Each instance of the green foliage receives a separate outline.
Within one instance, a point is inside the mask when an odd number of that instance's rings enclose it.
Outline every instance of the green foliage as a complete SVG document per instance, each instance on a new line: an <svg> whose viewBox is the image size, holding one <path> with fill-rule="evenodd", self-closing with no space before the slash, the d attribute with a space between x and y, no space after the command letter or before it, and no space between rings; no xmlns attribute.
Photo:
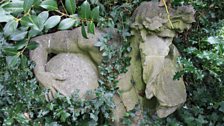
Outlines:
<svg viewBox="0 0 224 126"><path fill-rule="evenodd" d="M223 45L224 41L223 36L223 29L224 23L222 20L224 16L223 13L224 7L223 9L224 2L219 0L198 0L196 1L182 1L182 3L186 2L192 4L197 11L196 16L196 22L191 30L187 31L183 34L176 38L175 43L181 52L182 56L178 60L179 63L183 65L183 70L178 72L175 77L175 79L183 75L186 83L188 96L187 103L177 112L171 116L166 119L160 120L160 125L177 125L198 126L202 126L206 125L213 126L222 126L224 123L223 103L224 99L224 76L223 61L224 63ZM176 4L181 4L176 1L175 5Z"/></svg>
<svg viewBox="0 0 224 126"><path fill-rule="evenodd" d="M76 5L75 0L65 0L65 5L66 9L69 13L70 14L75 14L76 9Z"/></svg>
<svg viewBox="0 0 224 126"><path fill-rule="evenodd" d="M0 100L0 125L32 125L36 126L43 125L109 125L112 119L112 111L115 106L112 99L117 90L116 86L118 82L117 77L122 73L126 72L130 59L127 54L131 50L127 39L130 35L129 31L131 14L136 7L143 0L92 0L81 2L73 0L58 1L54 0L4 0L0 2ZM145 113L139 125L156 125L154 126L167 125L178 126L185 125L192 126L213 125L220 126L224 124L224 75L223 71L224 61L223 53L224 47L224 24L221 20L224 16L224 2L217 0L173 0L172 5L175 6L183 4L192 4L197 11L196 16L197 21L191 30L186 32L175 39L175 43L181 52L182 56L177 61L183 65L183 70L179 71L173 79L177 79L183 75L187 87L188 99L184 107L166 119L158 119L158 117ZM96 95L95 99L87 100L79 99L78 92L69 98L57 94L57 98L50 102L45 101L45 95L48 91L41 88L36 81L32 71L34 64L27 58L29 50L35 49L38 45L34 42L30 42L30 39L36 36L59 30L70 29L81 26L81 32L84 38L88 38L88 33L94 34L95 27L99 27L103 28L108 27L112 29L115 27L122 38L122 46L119 47L110 43L111 36L110 32L101 38L96 45L102 53L103 57L103 61L99 68L99 73L100 77L99 81L100 87L94 92L88 92L92 95ZM126 114L123 122L126 126L131 124L130 118L134 117L136 113L131 111Z"/></svg>
<svg viewBox="0 0 224 126"><path fill-rule="evenodd" d="M143 118L138 125L161 126L218 126L222 126L224 123L224 114L223 109L224 97L224 74L223 63L224 59L223 56L224 32L223 9L224 2L219 0L173 0L171 5L175 6L185 4L189 4L193 5L196 10L196 22L193 26L193 28L189 30L175 38L175 43L181 52L182 57L179 57L177 61L183 66L183 70L177 72L173 79L178 79L183 76L186 84L188 97L185 105L176 112L167 118L161 119L153 115L148 115L148 112L144 113ZM129 112L129 116L125 116L124 123L127 125L131 125L130 121L131 115L135 114L135 112Z"/></svg>
<svg viewBox="0 0 224 126"><path fill-rule="evenodd" d="M59 1L53 0L5 0L0 2L0 59L0 63L1 67L0 72L0 125L8 126L9 125L32 125L36 126L43 125L93 125L110 124L111 120L113 120L112 111L115 106L112 99L117 90L116 85L118 81L116 80L119 74L125 72L130 60L127 54L130 50L127 38L130 34L128 31L128 24L130 15L137 3L137 1L127 3L127 1L118 2L114 3L114 1L96 1L94 0L79 2L72 0ZM35 49L38 45L38 44L29 40L36 36L59 30L71 29L79 26L83 27L81 31L83 37L88 38L88 33L94 34L95 26L104 27L118 28L119 33L122 35L124 43L120 48L116 48L109 43L110 38L110 33L100 40L97 47L102 51L103 57L103 63L99 66L100 72L100 78L99 82L100 86L95 92L89 92L89 95L96 95L95 99L88 100L80 99L78 95L78 92L69 98L58 94L56 98L52 101L48 102L44 99L49 90L44 90L38 83L35 78L32 71L34 64L27 58L29 50ZM112 19L115 15L123 18L118 18ZM122 9L125 8L129 8L128 12ZM113 12L114 16L111 16Z"/></svg>

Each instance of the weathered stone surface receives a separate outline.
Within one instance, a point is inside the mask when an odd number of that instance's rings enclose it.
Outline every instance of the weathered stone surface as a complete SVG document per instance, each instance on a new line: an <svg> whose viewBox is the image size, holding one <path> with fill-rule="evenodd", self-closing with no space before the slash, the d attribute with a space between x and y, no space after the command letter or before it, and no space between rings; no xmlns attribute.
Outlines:
<svg viewBox="0 0 224 126"><path fill-rule="evenodd" d="M153 97L151 96L155 96L159 102L160 103L157 109L157 113L159 117L165 117L167 116L175 110L174 108L177 107L186 101L186 91L183 80L182 79L178 80L173 80L173 77L178 69L176 66L175 59L176 59L178 55L175 55L171 58L165 58L163 65L164 66L161 70L159 74L151 81L147 83L146 91L146 97L149 99ZM175 49L176 52L176 48L172 48Z"/></svg>
<svg viewBox="0 0 224 126"><path fill-rule="evenodd" d="M137 8L133 14L133 21L134 19L132 26L135 29L146 29L150 31L156 32L160 32L164 30L164 29L168 29L173 30L180 32L183 32L183 30L188 29L191 27L191 23L194 22L195 22L194 16L195 12L192 6L181 6L176 9L169 8L170 17L174 27L172 29L170 23L167 18L167 14L165 8L159 6L158 2L152 2L154 1L150 2L142 2L140 6Z"/></svg>
<svg viewBox="0 0 224 126"><path fill-rule="evenodd" d="M87 56L81 54L61 53L51 59L50 60L46 65L46 72L48 72L59 75L65 78L64 79L64 80L59 81L55 81L58 83L53 84L58 89L56 90L66 96L70 96L77 90L79 90L79 95L82 99L84 97L87 91L96 89L98 86L98 81L97 83L98 78L98 74L96 66L93 63Z"/></svg>
<svg viewBox="0 0 224 126"><path fill-rule="evenodd" d="M81 29L80 27L73 30L62 31L37 37L33 39L31 39L39 44L40 45L36 49L30 52L30 57L36 64L35 69L34 67L34 72L37 79L43 86L49 88L54 92L57 92L54 90L58 90L61 93L65 95L67 91L63 91L64 87L56 83L62 82L66 80L66 77L58 71L51 69L51 71L47 71L45 66L46 66L48 58L50 58L47 56L51 53L55 54L66 53L71 53L78 56L84 55L82 56L88 57L89 61L87 62L92 62L92 64L96 65L92 68L88 68L92 71L91 69L96 69L95 73L94 74L98 73L96 67L101 63L102 57L101 53L100 52L94 45L98 40L101 37L105 35L105 33L111 32L112 33L114 37L112 38L111 43L119 45L120 39L120 38L115 31L107 29L105 30L101 30L95 29L95 35L89 34L88 37L89 39L82 38ZM63 69L61 66L66 66L67 62L61 62L61 65L58 69ZM78 58L74 56L70 57L75 59L70 59L74 61ZM81 71L83 66L80 63L80 65L76 67L80 67L80 71ZM63 56L57 56L58 61L61 57L64 61ZM94 83L96 82L98 78L94 76ZM86 75L86 77L80 79L88 79L86 80L90 79ZM73 73L77 76L81 73ZM73 92L73 89L71 88L72 91L68 91L69 92ZM51 64L57 64L55 63L48 63ZM54 59L52 59L53 61L57 61ZM50 69L50 65L47 65L49 67ZM82 61L81 59L80 62Z"/></svg>
<svg viewBox="0 0 224 126"><path fill-rule="evenodd" d="M179 106L185 102L186 98L186 91L184 83L182 79L177 81L172 79L176 71L180 70L180 67L177 67L176 63L176 59L178 56L178 51L172 43L175 32L183 32L183 30L191 28L191 23L194 22L194 11L192 7L185 6L179 7L176 10L172 9L169 10L170 12L173 28L171 28L171 25L167 18L167 14L164 7L159 7L159 2L143 2L135 11L133 15L133 20L132 29L133 37L131 40L131 42L136 44L131 44L132 48L137 48L140 50L131 55L134 55L140 57L140 59L135 69L142 69L142 79L143 80L139 79L141 83L136 83L141 85L146 83L145 93L147 99L151 99L154 95L156 97L159 103L156 109L158 117L165 117L175 111ZM137 74L133 72L133 76ZM141 62L141 65L138 64Z"/></svg>
<svg viewBox="0 0 224 126"><path fill-rule="evenodd" d="M122 120L122 118L127 110L126 110L124 105L121 99L118 94L115 94L113 98L114 102L116 106L114 110L113 109L114 121L114 125L119 126L121 126L122 125L120 121L121 118Z"/></svg>

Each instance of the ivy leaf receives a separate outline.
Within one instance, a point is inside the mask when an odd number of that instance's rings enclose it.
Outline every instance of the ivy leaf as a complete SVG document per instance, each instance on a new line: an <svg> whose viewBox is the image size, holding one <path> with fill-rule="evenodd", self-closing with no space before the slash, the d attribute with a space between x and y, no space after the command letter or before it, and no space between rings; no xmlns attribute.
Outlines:
<svg viewBox="0 0 224 126"><path fill-rule="evenodd" d="M94 46L98 47L102 47L101 46L103 43L99 41L95 43Z"/></svg>
<svg viewBox="0 0 224 126"><path fill-rule="evenodd" d="M60 120L63 122L67 121L65 120L71 115L69 113L65 112L61 112L61 116Z"/></svg>
<svg viewBox="0 0 224 126"><path fill-rule="evenodd" d="M217 44L221 42L219 42L220 40L216 37L210 37L207 39L208 43L213 44Z"/></svg>
<svg viewBox="0 0 224 126"><path fill-rule="evenodd" d="M79 14L81 18L85 19L89 19L91 11L90 9L90 5L88 1L87 1L83 2L83 3L80 7L80 9Z"/></svg>
<svg viewBox="0 0 224 126"><path fill-rule="evenodd" d="M9 67L14 67L18 64L20 59L19 58L17 55L15 56L10 56L6 57L6 60Z"/></svg>
<svg viewBox="0 0 224 126"><path fill-rule="evenodd" d="M29 42L29 43L27 47L27 49L32 50L33 50L38 47L39 44L33 41Z"/></svg>
<svg viewBox="0 0 224 126"><path fill-rule="evenodd" d="M75 21L75 20L71 18L67 18L63 20L62 20L59 25L58 29L63 30L69 29L70 28L74 25Z"/></svg>
<svg viewBox="0 0 224 126"><path fill-rule="evenodd" d="M10 35L10 40L18 41L24 39L27 34L27 31L21 31L19 30Z"/></svg>
<svg viewBox="0 0 224 126"><path fill-rule="evenodd" d="M47 0L43 1L40 5L41 7L50 11L58 10L58 6L56 1L54 0Z"/></svg>
<svg viewBox="0 0 224 126"><path fill-rule="evenodd" d="M44 11L42 12L38 15L39 20L40 18L41 20L42 21L40 22L45 23L49 16L49 12L48 11Z"/></svg>
<svg viewBox="0 0 224 126"><path fill-rule="evenodd" d="M34 0L24 0L23 8L24 12L28 12L29 8L30 10L34 2Z"/></svg>
<svg viewBox="0 0 224 126"><path fill-rule="evenodd" d="M82 32L82 36L87 39L88 39L87 34L86 32L84 23L82 23L81 32Z"/></svg>
<svg viewBox="0 0 224 126"><path fill-rule="evenodd" d="M65 0L65 7L69 14L74 14L76 10L76 5L75 0Z"/></svg>
<svg viewBox="0 0 224 126"><path fill-rule="evenodd" d="M91 13L91 18L95 20L96 22L98 20L99 16L99 6L98 6L94 8Z"/></svg>
<svg viewBox="0 0 224 126"><path fill-rule="evenodd" d="M25 55L21 55L21 66L25 69L27 66L28 59Z"/></svg>
<svg viewBox="0 0 224 126"><path fill-rule="evenodd" d="M94 113L90 113L90 118L94 120L94 121L98 121L98 115L97 117Z"/></svg>
<svg viewBox="0 0 224 126"><path fill-rule="evenodd" d="M52 17L48 18L44 25L46 29L50 29L54 27L60 22L61 18L60 16L50 16Z"/></svg>
<svg viewBox="0 0 224 126"><path fill-rule="evenodd" d="M90 33L95 34L94 28L95 30L95 25L91 20L88 24L88 33Z"/></svg>
<svg viewBox="0 0 224 126"><path fill-rule="evenodd" d="M6 26L5 24L3 31L4 29L4 35L9 36L9 35L14 33L16 30L18 26L18 22L14 21L16 20L12 20L8 22L7 21Z"/></svg>
<svg viewBox="0 0 224 126"><path fill-rule="evenodd" d="M224 101L223 101L219 103L220 105L219 111L224 113Z"/></svg>

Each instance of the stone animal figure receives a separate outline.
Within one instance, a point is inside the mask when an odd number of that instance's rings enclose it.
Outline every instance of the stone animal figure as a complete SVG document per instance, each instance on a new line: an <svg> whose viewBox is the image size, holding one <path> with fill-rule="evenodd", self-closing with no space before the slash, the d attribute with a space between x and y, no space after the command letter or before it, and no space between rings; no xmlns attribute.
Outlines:
<svg viewBox="0 0 224 126"><path fill-rule="evenodd" d="M75 58L81 62L82 60L89 61L90 61L89 65L96 67L94 69L96 76L98 76L97 71L97 67L101 62L102 57L98 49L94 47L94 45L98 40L101 37L106 33L111 31L105 31L96 29L96 34L94 35L89 35L89 39L87 39L83 38L80 32L82 28L76 28L75 30L67 31L62 31L55 33L51 35L45 35L38 37L34 38L33 41L37 42L40 46L34 50L30 52L30 56L31 60L35 61L36 67L35 65L34 72L36 77L41 84L45 87L49 88L54 95L56 91L58 91L64 95L68 97L71 93L72 92L64 89L66 88L61 87L61 83L67 81L68 81L68 73L61 72L59 71L57 72L50 67L51 65L49 64L57 64L54 62L59 62L57 63L61 65L67 61L69 61L67 57L66 59L66 53L68 58L69 57ZM56 56L56 58L52 58L53 61L48 61L49 57L49 54L63 54L65 55ZM95 79L91 85L95 85L96 86L92 86L96 88L98 86L97 79L96 77ZM110 41L116 41L111 43L120 42L119 37L114 38ZM68 71L69 69L68 67L67 69L68 63L63 67L64 71ZM82 67L82 64L77 62L76 65L81 65L77 67L83 68ZM61 62L57 61L57 57L61 57ZM112 36L117 36L115 32L112 32L115 34ZM78 56L79 57L72 55L73 54L77 54ZM86 77L80 77L82 79ZM58 68L54 67L56 68L54 69L60 69ZM80 72L77 73L81 74ZM64 58L62 57L65 56Z"/></svg>
<svg viewBox="0 0 224 126"><path fill-rule="evenodd" d="M70 96L74 93L76 89L80 90L79 95L82 98L89 98L89 96L85 94L89 90L95 90L98 86L98 71L97 66L99 66L102 59L102 55L100 51L93 45L98 42L99 38L101 38L107 33L112 33L112 39L110 40L111 46L119 47L121 40L116 30L112 30L106 29L103 30L95 29L95 35L90 35L89 33L88 39L83 38L81 32L81 27L72 30L62 31L37 37L31 40L38 43L39 45L36 49L30 52L30 58L34 61L36 65L34 69L34 72L37 79L44 87L49 88L51 92L47 96L47 100L53 99L55 93L58 92L66 96ZM119 88L121 92L121 95L116 94L113 99L117 107L113 112L114 113L115 123L119 126L119 120L123 115L127 111L133 109L138 102L137 96L132 84L127 82L131 80L128 73L126 76L125 74L120 76ZM57 55L50 59L49 55L53 53L53 54Z"/></svg>

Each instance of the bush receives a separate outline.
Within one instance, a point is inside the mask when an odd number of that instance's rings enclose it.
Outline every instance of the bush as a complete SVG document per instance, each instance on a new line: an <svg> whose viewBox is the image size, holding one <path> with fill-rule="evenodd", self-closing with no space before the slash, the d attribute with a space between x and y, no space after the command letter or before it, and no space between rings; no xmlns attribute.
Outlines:
<svg viewBox="0 0 224 126"><path fill-rule="evenodd" d="M78 125L82 124L91 125L108 125L113 118L111 114L111 109L115 106L111 100L113 95L117 90L115 87L118 74L126 72L126 68L129 64L129 59L125 54L130 51L129 45L127 39L130 34L129 30L130 16L138 4L144 0L124 0L120 1L116 0L91 0L74 4L72 0L59 1L53 0L2 0L0 4L0 67L0 125ZM224 49L224 24L222 20L224 16L224 2L220 0L173 0L172 5L192 4L197 11L196 17L197 21L191 30L187 31L175 39L175 43L181 52L182 57L178 60L184 67L182 71L177 72L175 79L183 75L187 86L188 99L184 107L166 119L159 119L154 116L144 115L145 118L141 121L141 125L187 125L192 126L209 125L211 126L215 125L220 126L224 124L224 71L223 67L224 61L223 53ZM32 37L39 35L66 29L71 29L79 26L82 26L82 31L83 37L88 37L88 34L94 33L94 27L104 27L117 28L123 39L123 45L120 49L116 50L109 46L107 42L108 36L101 40L99 44L105 47L103 51L105 59L100 67L101 77L99 81L101 87L96 91L97 99L84 101L74 94L73 98L67 98L58 94L54 101L48 103L45 99L45 94L48 90L42 89L37 83L32 71L34 64L27 58L29 50L34 49L37 45L29 42ZM124 120L124 124L130 124L129 117L134 117L133 112L128 112ZM96 15L97 18L91 18L90 13ZM111 67L116 68L115 73L111 71ZM110 83L110 88L104 85ZM89 14L84 16L85 11ZM90 28L85 29L85 25ZM106 74L110 78L105 78ZM67 5L73 5L72 8ZM118 55L120 57L113 58ZM80 16L75 15L79 13Z"/></svg>
<svg viewBox="0 0 224 126"><path fill-rule="evenodd" d="M4 0L0 2L0 62L1 66L0 73L0 125L81 125L92 125L109 124L112 119L111 111L114 107L112 100L113 95L117 90L115 86L117 82L116 77L121 73L126 72L126 68L129 64L129 58L126 54L130 49L126 38L130 35L128 25L130 16L136 5L140 2L139 0L129 1L125 0L119 1L110 0L106 1L101 0L77 1L76 5L73 0L57 1L55 0ZM94 92L98 98L89 100L80 99L75 93L71 99L57 94L57 97L51 102L47 102L45 99L45 95L48 91L41 88L38 84L34 76L32 71L34 64L27 58L29 50L35 49L38 45L30 42L30 39L36 36L61 30L70 29L81 26L82 28L81 32L83 37L87 38L89 34L94 34L94 27L104 27L117 28L123 39L123 45L120 49L115 49L109 46L108 41L110 37L102 37L99 48L104 47L102 51L104 58L102 65L99 67L101 76L99 81L100 87ZM110 84L109 88L105 84ZM113 72L110 68L114 68Z"/></svg>
<svg viewBox="0 0 224 126"><path fill-rule="evenodd" d="M179 78L183 74L187 88L188 98L186 103L183 108L182 108L174 114L166 119L161 120L159 124L166 125L177 125L200 126L205 125L214 126L212 125L220 126L224 124L224 110L223 112L224 104L224 70L223 68L224 64L223 51L224 47L223 30L224 23L222 20L224 17L223 13L224 7L223 9L224 2L219 0L200 0L196 1L184 1L193 5L197 12L196 15L196 22L191 30L187 31L183 34L176 38L175 43L180 50L184 50L181 53L182 57L180 57L178 61L183 65L184 69L176 74L175 78Z"/></svg>

